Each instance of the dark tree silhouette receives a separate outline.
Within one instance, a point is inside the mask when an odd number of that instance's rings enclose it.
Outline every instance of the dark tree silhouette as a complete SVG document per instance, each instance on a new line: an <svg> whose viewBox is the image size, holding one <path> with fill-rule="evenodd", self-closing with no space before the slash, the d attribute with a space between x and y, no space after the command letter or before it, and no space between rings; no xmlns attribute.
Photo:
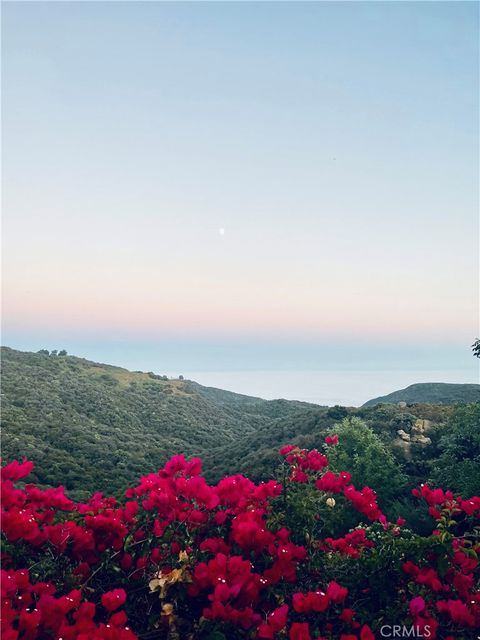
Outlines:
<svg viewBox="0 0 480 640"><path fill-rule="evenodd" d="M480 358L480 339L478 338L477 338L472 345L472 349L474 356Z"/></svg>

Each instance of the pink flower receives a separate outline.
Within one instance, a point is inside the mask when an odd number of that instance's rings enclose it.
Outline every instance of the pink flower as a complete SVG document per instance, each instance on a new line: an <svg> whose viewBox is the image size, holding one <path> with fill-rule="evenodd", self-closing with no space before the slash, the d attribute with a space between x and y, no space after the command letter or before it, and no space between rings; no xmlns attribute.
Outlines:
<svg viewBox="0 0 480 640"><path fill-rule="evenodd" d="M337 582L331 581L328 586L327 590L327 594L331 601L335 603L341 603L347 597L348 593L348 589L340 586Z"/></svg>
<svg viewBox="0 0 480 640"><path fill-rule="evenodd" d="M114 589L114 590L107 592L102 595L101 600L103 606L109 613L117 609L125 603L126 599L126 594L125 590L121 589Z"/></svg>
<svg viewBox="0 0 480 640"><path fill-rule="evenodd" d="M320 612L324 611L328 608L330 599L328 595L320 591L315 592L309 592L305 594L301 593L294 593L292 600L294 610L298 613Z"/></svg>
<svg viewBox="0 0 480 640"><path fill-rule="evenodd" d="M260 625L257 631L257 637L268 640L275 638L275 633L284 629L287 623L288 613L288 605L283 605L267 615L267 623Z"/></svg>
<svg viewBox="0 0 480 640"><path fill-rule="evenodd" d="M410 601L409 608L410 611L413 616L417 616L422 613L425 609L426 605L424 599L419 596L414 598Z"/></svg>
<svg viewBox="0 0 480 640"><path fill-rule="evenodd" d="M375 637L370 627L366 624L364 624L361 629L360 634L360 640L375 640Z"/></svg>
<svg viewBox="0 0 480 640"><path fill-rule="evenodd" d="M2 481L9 480L14 482L30 474L34 466L32 462L24 458L21 464L16 460L13 461L5 466L1 470L1 477Z"/></svg>
<svg viewBox="0 0 480 640"><path fill-rule="evenodd" d="M473 627L475 624L475 618L465 603L460 600L448 599L450 600L437 602L436 606L439 613L447 614L454 623L459 624L463 624L469 627Z"/></svg>
<svg viewBox="0 0 480 640"><path fill-rule="evenodd" d="M286 445L279 450L280 455L285 456L297 449L298 449L297 445Z"/></svg>
<svg viewBox="0 0 480 640"><path fill-rule="evenodd" d="M308 623L300 623L296 622L291 625L289 636L289 640L311 640L311 636L309 631L309 627Z"/></svg>

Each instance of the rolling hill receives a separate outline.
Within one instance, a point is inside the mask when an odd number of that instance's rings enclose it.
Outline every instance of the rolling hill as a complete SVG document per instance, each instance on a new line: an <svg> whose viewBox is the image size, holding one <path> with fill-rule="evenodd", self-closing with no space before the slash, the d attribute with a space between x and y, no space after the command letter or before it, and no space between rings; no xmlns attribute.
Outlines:
<svg viewBox="0 0 480 640"><path fill-rule="evenodd" d="M407 404L424 403L447 405L458 403L464 404L480 401L480 384L462 384L440 383L419 383L411 385L404 389L390 393L390 394L369 400L362 406L374 406L380 404L394 404L400 402L406 402Z"/></svg>
<svg viewBox="0 0 480 640"><path fill-rule="evenodd" d="M266 426L272 427L279 420L295 423L299 415L316 407L298 402L269 401L202 386L190 381L166 379L151 373L131 372L121 368L93 362L77 357L22 352L2 347L2 409L3 457L9 459L25 455L36 461L36 481L42 484L56 484L60 478L68 490L75 490L80 486L87 492L95 487L112 492L122 489L131 479L160 466L173 454L200 455L250 436Z"/></svg>
<svg viewBox="0 0 480 640"><path fill-rule="evenodd" d="M70 495L80 500L95 489L117 495L136 478L161 467L168 458L177 453L203 457L206 478L214 482L226 474L242 472L255 480L265 479L274 472L279 463L278 450L281 445L293 442L305 448L321 448L327 431L346 417L357 417L364 421L394 454L410 475L425 478L428 470L423 461L436 453L437 432L448 422L454 408L444 404L446 397L436 398L437 405L425 404L403 407L393 404L376 405L374 400L359 408L327 407L287 400L266 400L202 386L190 380L171 379L151 373L135 372L73 356L22 352L5 347L1 350L2 380L2 447L4 460L27 457L35 462L34 481L42 485L64 485ZM406 443L398 450L398 429L409 431L417 420L429 422L432 454L427 454L419 444L408 445L408 457L419 458L419 466L405 460Z"/></svg>

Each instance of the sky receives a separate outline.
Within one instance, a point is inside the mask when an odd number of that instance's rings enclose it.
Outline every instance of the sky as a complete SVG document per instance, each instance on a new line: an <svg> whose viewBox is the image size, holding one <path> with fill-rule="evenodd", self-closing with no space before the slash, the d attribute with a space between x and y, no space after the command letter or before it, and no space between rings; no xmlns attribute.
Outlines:
<svg viewBox="0 0 480 640"><path fill-rule="evenodd" d="M383 368L465 370L473 383L479 374L469 346L478 334L478 4L467 2L257 2L6 2L3 6L3 343L20 349L65 348L78 355L132 367L164 370Z"/></svg>

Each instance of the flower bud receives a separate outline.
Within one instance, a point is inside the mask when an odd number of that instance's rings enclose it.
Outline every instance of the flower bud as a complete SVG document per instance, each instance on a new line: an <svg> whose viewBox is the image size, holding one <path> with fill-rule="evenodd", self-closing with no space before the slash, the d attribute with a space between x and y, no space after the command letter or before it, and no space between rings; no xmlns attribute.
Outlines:
<svg viewBox="0 0 480 640"><path fill-rule="evenodd" d="M335 506L336 502L334 498L330 497L326 499L326 505L330 508L336 507Z"/></svg>

